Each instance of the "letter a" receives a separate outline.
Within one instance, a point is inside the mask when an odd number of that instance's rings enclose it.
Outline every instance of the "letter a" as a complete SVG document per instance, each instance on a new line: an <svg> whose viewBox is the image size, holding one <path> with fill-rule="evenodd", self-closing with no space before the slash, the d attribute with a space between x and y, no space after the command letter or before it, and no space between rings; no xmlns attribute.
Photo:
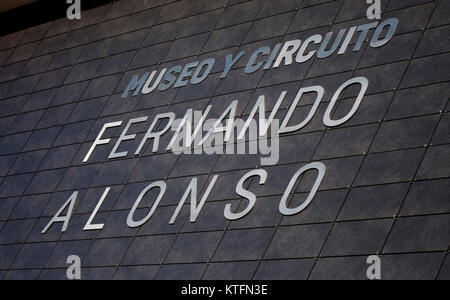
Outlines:
<svg viewBox="0 0 450 300"><path fill-rule="evenodd" d="M57 222L64 222L62 230L62 233L66 231L73 212L74 206L78 196L78 191L75 191L71 196L61 208L57 213L50 221L41 233L45 234L52 225ZM61 216L61 215L68 206L69 206L69 208L66 216Z"/></svg>
<svg viewBox="0 0 450 300"><path fill-rule="evenodd" d="M377 19L380 20L381 18L381 0L367 0L367 4L373 4L368 8L367 13L367 18L371 20Z"/></svg>
<svg viewBox="0 0 450 300"><path fill-rule="evenodd" d="M67 11L67 18L70 20L78 19L79 21L81 18L81 4L80 0L67 0L67 4L72 4L73 2L73 5L69 6L68 10Z"/></svg>

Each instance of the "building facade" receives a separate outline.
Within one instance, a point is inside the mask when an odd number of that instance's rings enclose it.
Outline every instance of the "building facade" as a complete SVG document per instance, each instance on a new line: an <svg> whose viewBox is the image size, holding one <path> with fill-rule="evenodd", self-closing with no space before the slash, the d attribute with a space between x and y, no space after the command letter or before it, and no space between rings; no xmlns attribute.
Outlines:
<svg viewBox="0 0 450 300"><path fill-rule="evenodd" d="M61 18L8 34L0 38L0 279L67 279L69 255L81 258L81 279L367 279L372 265L368 258L375 256L381 260L381 279L450 279L449 243L450 239L450 116L449 111L450 81L450 0L381 0L382 20L368 20L366 0L122 0L81 11L81 20ZM259 143L256 152L220 151L223 141L200 145L193 133L192 153L175 153L176 137L186 137L181 129L188 129L188 136L202 120L259 120L264 110L267 123L279 119L280 131L270 131L270 153L277 158L266 163ZM262 119L253 138L251 125L245 142L261 141ZM216 136L229 131L216 125Z"/></svg>

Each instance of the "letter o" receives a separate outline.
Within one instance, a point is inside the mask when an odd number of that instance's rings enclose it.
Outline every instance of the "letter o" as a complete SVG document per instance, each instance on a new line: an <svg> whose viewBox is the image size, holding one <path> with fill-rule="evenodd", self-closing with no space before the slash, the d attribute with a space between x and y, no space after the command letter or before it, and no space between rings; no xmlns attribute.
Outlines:
<svg viewBox="0 0 450 300"><path fill-rule="evenodd" d="M343 124L352 118L358 109L368 88L369 82L367 78L363 77L358 77L347 81L337 90L332 99L325 113L323 120L324 124L329 127L335 127ZM349 86L355 84L361 84L361 89L355 102L352 108L348 114L342 118L338 120L333 120L331 115L342 92Z"/></svg>
<svg viewBox="0 0 450 300"><path fill-rule="evenodd" d="M213 58L209 58L200 63L200 64L196 69L191 79L191 84L195 85L200 83L207 78L207 77L210 73L215 63L215 59ZM206 65L206 69L202 75L200 77L200 73L202 70Z"/></svg>
<svg viewBox="0 0 450 300"><path fill-rule="evenodd" d="M370 44L370 46L374 48L382 47L383 46L389 42L393 36L396 30L399 23L399 20L396 18L391 18L386 20L380 24L379 25L373 35ZM383 30L383 29L389 25L389 29L387 33L385 38L381 40L378 39Z"/></svg>
<svg viewBox="0 0 450 300"><path fill-rule="evenodd" d="M286 216L291 216L299 213L306 209L310 204L314 198L324 178L326 171L326 167L323 163L319 162L314 162L303 167L295 173L290 182L280 202L279 209L280 213ZM313 187L306 200L299 206L295 208L287 208L287 202L289 197L295 184L300 176L306 172L314 169L318 170L319 174Z"/></svg>
<svg viewBox="0 0 450 300"><path fill-rule="evenodd" d="M166 183L162 181L158 181L153 183L149 185L143 190L134 204L128 216L127 221L127 225L131 228L135 228L143 225L144 224L151 218L164 195L167 188L167 184ZM146 217L139 221L134 221L133 218L134 214L142 200L145 195L153 188L160 188L160 192L157 198L150 211L147 215Z"/></svg>

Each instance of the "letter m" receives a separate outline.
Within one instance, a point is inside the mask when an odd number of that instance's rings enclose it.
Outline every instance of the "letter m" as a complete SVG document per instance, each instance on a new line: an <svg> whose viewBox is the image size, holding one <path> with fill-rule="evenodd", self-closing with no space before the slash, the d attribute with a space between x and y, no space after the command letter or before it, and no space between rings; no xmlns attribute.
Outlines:
<svg viewBox="0 0 450 300"><path fill-rule="evenodd" d="M148 77L150 73L148 72L147 71L140 79L139 76L137 74L133 76L124 92L121 97L121 99L126 99L128 96L129 92L134 90L133 97L138 95L140 90L141 90Z"/></svg>

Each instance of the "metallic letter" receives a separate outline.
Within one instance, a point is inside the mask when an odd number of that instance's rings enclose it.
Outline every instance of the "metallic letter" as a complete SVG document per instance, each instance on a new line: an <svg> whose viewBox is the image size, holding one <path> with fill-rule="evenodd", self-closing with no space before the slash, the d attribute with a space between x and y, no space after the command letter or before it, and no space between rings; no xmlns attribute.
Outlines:
<svg viewBox="0 0 450 300"><path fill-rule="evenodd" d="M156 88L160 83L167 70L165 67L164 69L162 69L157 79L150 88L149 86L157 72L157 70L154 70L151 75L146 82L142 89L142 93L144 94L148 94L155 90Z"/></svg>
<svg viewBox="0 0 450 300"><path fill-rule="evenodd" d="M293 62L293 55L297 52L300 47L301 43L301 40L297 39L298 40L287 41L284 45L274 65L273 64L273 68L278 68L283 60L284 58L285 62L286 67L287 66L292 64Z"/></svg>
<svg viewBox="0 0 450 300"><path fill-rule="evenodd" d="M296 60L297 63L303 63L307 61L312 58L317 51L317 50L310 51L306 57L304 54L307 48L311 43L318 44L322 41L323 37L321 35L317 34L308 38L302 45L297 55Z"/></svg>
<svg viewBox="0 0 450 300"><path fill-rule="evenodd" d="M234 100L214 124L208 131L207 133L198 144L199 146L204 144L210 137L213 134L224 132L226 132L224 141L227 142L229 141L233 132L233 127L237 108L238 104L238 100ZM226 123L226 127L220 127L223 123L224 120L227 115L229 115L229 118Z"/></svg>
<svg viewBox="0 0 450 300"><path fill-rule="evenodd" d="M250 74L255 72L259 70L264 63L265 62L257 62L257 59L260 54L263 55L268 55L270 52L270 48L266 46L258 49L253 53L245 69L245 73Z"/></svg>
<svg viewBox="0 0 450 300"><path fill-rule="evenodd" d="M269 70L274 61L282 45L281 43L277 43L274 48L271 52L267 62L266 63L264 67L264 70Z"/></svg>
<svg viewBox="0 0 450 300"><path fill-rule="evenodd" d="M171 127L174 120L176 116L174 113L170 112L169 113L159 114L156 116L144 137L136 152L135 151L135 155L139 155L143 148L147 140L153 138L155 139L152 152L157 152L159 147L159 143L160 137L168 131ZM169 121L165 128L161 130L158 132L153 132L153 129L157 126L159 119L169 118Z"/></svg>
<svg viewBox="0 0 450 300"><path fill-rule="evenodd" d="M351 27L348 32L346 37L338 53L338 55L341 55L345 53L357 29L356 25L355 27Z"/></svg>
<svg viewBox="0 0 450 300"><path fill-rule="evenodd" d="M324 124L329 127L335 127L343 124L353 117L359 107L368 88L369 82L367 78L363 77L358 77L350 80L346 82L337 90L332 99L325 113L323 120ZM341 93L349 86L353 84L361 84L361 89L355 102L350 112L344 117L338 120L332 120L331 113L332 113L339 98Z"/></svg>
<svg viewBox="0 0 450 300"><path fill-rule="evenodd" d="M181 87L187 86L187 85L189 82L189 80L185 80L192 76L193 72L191 69L196 67L200 64L199 63L197 60L196 62L194 62L186 64L181 73L174 87L176 88Z"/></svg>
<svg viewBox="0 0 450 300"><path fill-rule="evenodd" d="M379 22L376 22L368 24L362 25L361 25L357 28L357 32L361 32L361 33L355 46L353 50L355 52L359 51L370 29L376 28L378 26Z"/></svg>
<svg viewBox="0 0 450 300"><path fill-rule="evenodd" d="M95 208L85 226L83 230L86 231L95 230L99 230L103 229L104 225L105 224L92 224L92 222L94 219L98 212L98 211L106 198L111 188L109 186L104 192L101 198L97 204Z"/></svg>
<svg viewBox="0 0 450 300"><path fill-rule="evenodd" d="M314 162L303 167L295 173L290 182L280 202L279 209L280 213L286 216L291 216L297 214L301 212L308 207L314 198L321 184L326 172L326 168L324 164L320 162ZM299 177L309 170L313 169L317 169L319 173L315 183L312 189L307 198L303 204L297 207L292 209L287 207L287 202L294 186L297 181Z"/></svg>
<svg viewBox="0 0 450 300"><path fill-rule="evenodd" d="M62 232L66 232L68 225L72 215L73 209L77 199L78 195L78 191L75 191L69 198L56 214L50 221L40 234L45 234L52 225L57 222L64 222L62 229ZM69 208L66 216L60 216L67 207L68 206L69 206Z"/></svg>
<svg viewBox="0 0 450 300"><path fill-rule="evenodd" d="M215 175L212 180L204 194L198 205L197 204L197 178L193 178L181 200L176 209L176 210L169 223L171 225L175 224L176 219L189 195L191 193L190 216L190 222L192 223L196 222L197 218L205 203L208 197L215 185L220 175Z"/></svg>
<svg viewBox="0 0 450 300"><path fill-rule="evenodd" d="M338 34L333 44L329 50L326 50L327 47L334 33L332 32L327 33L318 51L317 57L321 59L326 58L330 56L336 51L340 44L344 35L345 35L346 29L341 29Z"/></svg>
<svg viewBox="0 0 450 300"><path fill-rule="evenodd" d="M132 124L146 122L148 119L148 117L142 117L140 118L130 119L116 143L108 158L109 159L111 159L125 157L128 155L128 151L118 153L116 152L118 149L121 143L124 141L132 140L136 138L136 134L126 135L128 131Z"/></svg>
<svg viewBox="0 0 450 300"><path fill-rule="evenodd" d="M195 71L191 79L191 84L195 85L200 83L205 80L210 73L215 63L215 59L211 58L209 59L207 59L200 63L200 64ZM204 67L205 65L206 67L206 69L202 76L199 77L200 73Z"/></svg>
<svg viewBox="0 0 450 300"><path fill-rule="evenodd" d="M237 53L236 57L233 58L233 54L230 54L226 56L225 68L220 78L222 79L226 78L231 69L242 57L245 53L245 51L244 51Z"/></svg>
<svg viewBox="0 0 450 300"><path fill-rule="evenodd" d="M131 228L136 228L146 223L153 215L156 209L165 193L167 187L166 183L162 181L158 181L153 183L149 185L143 190L134 204L127 218L127 226ZM159 188L160 190L159 194L155 202L152 206L150 211L145 218L139 221L134 221L133 218L134 214L142 200L145 195L153 188Z"/></svg>
<svg viewBox="0 0 450 300"><path fill-rule="evenodd" d="M370 44L371 47L376 48L381 47L388 43L390 41L394 34L396 30L399 23L399 20L396 18L390 18L381 23L377 28L372 37ZM389 29L387 33L385 38L379 41L379 37L383 30L383 29L389 25Z"/></svg>
<svg viewBox="0 0 450 300"><path fill-rule="evenodd" d="M86 163L89 159L93 152L96 146L100 145L104 145L109 143L110 141L110 139L101 139L106 130L106 129L116 127L121 126L122 122L123 121L117 121L119 122L106 123L103 127L101 131L94 142L86 156L83 161L83 163Z"/></svg>
<svg viewBox="0 0 450 300"><path fill-rule="evenodd" d="M165 74L164 79L165 82L161 82L158 88L160 92L161 91L164 91L169 89L175 82L177 78L177 77L172 74L180 73L182 69L183 68L179 65L177 65L167 70L169 71Z"/></svg>
<svg viewBox="0 0 450 300"><path fill-rule="evenodd" d="M183 148L190 148L193 141L202 129L204 123L213 105L209 105L206 109L204 113L202 114L201 118L198 122L193 132L192 133L193 117L193 109L189 109L186 113L184 117L181 121L175 133L166 150L168 151L172 149L175 143L178 139L178 137L183 130L184 127L186 127L186 142Z"/></svg>
<svg viewBox="0 0 450 300"><path fill-rule="evenodd" d="M301 129L305 126L311 121L317 110L325 92L322 86L313 86L311 87L301 88L298 92L295 98L290 107L288 112L283 121L280 128L279 133L287 133L296 131ZM317 96L313 106L305 120L299 124L294 126L288 126L290 120L301 98L304 93L308 93L313 92L317 93Z"/></svg>
<svg viewBox="0 0 450 300"><path fill-rule="evenodd" d="M266 119L266 111L265 98L264 94L259 97L257 102L253 108L248 118L245 123L244 127L238 135L238 139L240 140L244 139L248 128L250 127L250 124L258 111L259 117L259 135L262 137L266 136L268 129L272 123L276 114L277 114L278 110L285 98L287 91L283 91L280 96L277 102L268 119Z"/></svg>
<svg viewBox="0 0 450 300"><path fill-rule="evenodd" d="M124 92L121 97L121 99L124 99L128 97L128 93L133 90L135 90L135 91L132 96L136 96L140 93L139 92L147 79L149 75L149 72L146 72L139 80L139 75L137 75L137 74L133 76Z"/></svg>
<svg viewBox="0 0 450 300"><path fill-rule="evenodd" d="M243 211L239 213L235 213L231 212L231 204L227 204L225 207L224 214L225 218L232 221L240 219L246 216L253 208L256 203L256 196L255 194L244 189L243 185L248 178L255 176L259 176L260 178L259 184L261 185L265 184L268 175L266 170L261 169L257 170L251 171L242 177L238 184L236 188L236 193L241 196L245 198L249 201L247 208Z"/></svg>

